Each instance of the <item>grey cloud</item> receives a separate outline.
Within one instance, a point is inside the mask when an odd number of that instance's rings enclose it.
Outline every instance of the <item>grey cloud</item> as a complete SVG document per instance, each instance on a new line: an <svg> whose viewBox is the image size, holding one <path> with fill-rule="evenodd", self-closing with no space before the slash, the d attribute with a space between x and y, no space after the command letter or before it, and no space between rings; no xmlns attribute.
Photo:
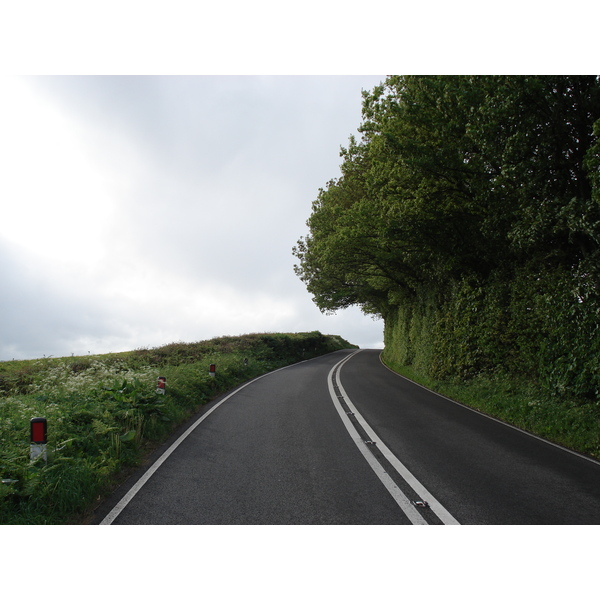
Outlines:
<svg viewBox="0 0 600 600"><path fill-rule="evenodd" d="M105 351L246 332L253 329L319 330L343 335L353 342L370 346L380 344L381 326L353 309L332 317L322 316L293 272L291 248L306 230L305 223L318 189L339 173L339 149L360 124L361 88L371 89L382 77L47 77L30 79L41 97L56 105L78 123L94 161L115 179L111 200L114 204L103 261L79 276L72 272L19 268L19 259L4 253L4 264L13 288L3 299L3 320L7 323L0 360L11 352L51 354L76 352L87 344ZM203 294L225 293L234 313L216 322L199 303ZM271 301L280 308L272 317L255 317L246 308L262 314ZM206 298L208 306L219 305L219 298Z"/></svg>

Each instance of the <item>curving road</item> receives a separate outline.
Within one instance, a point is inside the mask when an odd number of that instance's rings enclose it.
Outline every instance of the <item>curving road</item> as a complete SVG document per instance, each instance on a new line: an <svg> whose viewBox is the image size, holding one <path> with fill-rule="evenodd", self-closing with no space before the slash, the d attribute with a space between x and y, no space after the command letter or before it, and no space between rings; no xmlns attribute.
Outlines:
<svg viewBox="0 0 600 600"><path fill-rule="evenodd" d="M339 351L285 368L253 380L208 405L172 442L157 451L153 464L138 473L98 510L94 523L107 524L600 524L600 464L524 433L431 392L388 370L379 360L380 350Z"/></svg>

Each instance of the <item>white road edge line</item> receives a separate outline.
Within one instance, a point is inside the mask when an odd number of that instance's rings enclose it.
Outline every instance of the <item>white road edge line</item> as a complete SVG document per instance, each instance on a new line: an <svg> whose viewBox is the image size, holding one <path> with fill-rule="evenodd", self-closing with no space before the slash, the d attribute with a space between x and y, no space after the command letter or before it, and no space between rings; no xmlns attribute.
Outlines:
<svg viewBox="0 0 600 600"><path fill-rule="evenodd" d="M214 406L200 417L170 446L144 474L106 516L100 523L100 525L111 525L114 521L139 491L158 469L197 426L222 404L244 388L262 378L277 372L308 361L300 361L299 363L295 363L270 372L257 377L247 382L236 389L221 400Z"/></svg>
<svg viewBox="0 0 600 600"><path fill-rule="evenodd" d="M346 403L371 440L375 442L378 448L396 471L410 486L422 500L426 501L431 509L445 525L456 525L460 524L441 504L416 478L383 442L358 411L348 396L341 382L341 370L344 364L359 351L353 353L335 365L330 372L328 379L330 394L346 427L364 455L368 454L381 470L382 468L369 451L365 449L362 440L358 443L352 433L353 432L360 441L358 434L340 405L334 390L332 381L335 368L339 365L338 376L338 388ZM411 509L422 519L422 517L395 484L392 484L409 504ZM400 508L405 509L399 502ZM384 483L389 492L389 487Z"/></svg>
<svg viewBox="0 0 600 600"><path fill-rule="evenodd" d="M470 411L494 421L528 436L536 439L594 464L600 465L600 461L565 447L518 427L466 405L433 390L395 371L384 363L381 352L379 356L380 363L389 371L393 374L413 384L422 388L427 391L455 404L460 407Z"/></svg>

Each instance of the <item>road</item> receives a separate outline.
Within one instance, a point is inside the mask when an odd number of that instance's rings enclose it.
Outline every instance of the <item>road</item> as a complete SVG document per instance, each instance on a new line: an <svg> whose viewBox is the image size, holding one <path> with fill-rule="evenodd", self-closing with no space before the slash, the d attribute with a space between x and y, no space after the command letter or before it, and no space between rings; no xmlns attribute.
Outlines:
<svg viewBox="0 0 600 600"><path fill-rule="evenodd" d="M94 522L102 524L388 524L600 524L600 464L546 442L469 409L429 391L388 370L379 359L380 350L339 351L281 369L246 384L210 403L172 442L157 451L155 461L123 485L98 511Z"/></svg>

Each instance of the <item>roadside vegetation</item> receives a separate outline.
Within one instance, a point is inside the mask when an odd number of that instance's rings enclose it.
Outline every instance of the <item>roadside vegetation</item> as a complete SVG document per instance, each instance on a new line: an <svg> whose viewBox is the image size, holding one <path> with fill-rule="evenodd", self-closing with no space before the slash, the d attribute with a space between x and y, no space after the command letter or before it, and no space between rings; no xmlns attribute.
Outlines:
<svg viewBox="0 0 600 600"><path fill-rule="evenodd" d="M0 365L0 524L47 524L78 523L120 480L126 470L139 465L142 459L200 407L226 391L248 380L281 367L341 349L357 347L338 337L315 332L290 334L268 333L216 338L195 343L173 343L162 347L103 355L4 362ZM29 438L30 418L45 417L48 423L47 462L41 457L31 462ZM166 378L165 394L156 393L158 376ZM216 367L215 377L208 374L211 363Z"/></svg>
<svg viewBox="0 0 600 600"><path fill-rule="evenodd" d="M435 388L511 422L599 458L600 358L600 84L599 76L389 76L383 84L363 93L363 120L359 127L360 139L353 137L342 151L341 176L328 182L319 192L308 221L309 235L299 240L292 253L299 259L295 269L323 313L354 305L384 320L384 361L395 368L435 383Z"/></svg>

